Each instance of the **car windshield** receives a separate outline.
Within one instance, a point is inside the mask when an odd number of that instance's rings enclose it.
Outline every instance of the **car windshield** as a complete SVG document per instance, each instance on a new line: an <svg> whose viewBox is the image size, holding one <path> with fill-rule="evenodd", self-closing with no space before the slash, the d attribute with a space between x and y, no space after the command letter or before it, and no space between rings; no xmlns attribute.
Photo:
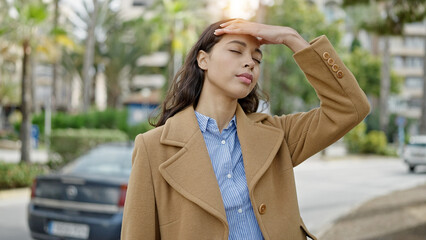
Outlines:
<svg viewBox="0 0 426 240"><path fill-rule="evenodd" d="M98 147L90 151L63 168L61 172L68 174L107 176L125 177L129 177L131 169L131 162L132 148L128 146L117 146L112 145L106 146Z"/></svg>
<svg viewBox="0 0 426 240"><path fill-rule="evenodd" d="M410 143L409 145L411 146L420 147L426 147L426 143Z"/></svg>

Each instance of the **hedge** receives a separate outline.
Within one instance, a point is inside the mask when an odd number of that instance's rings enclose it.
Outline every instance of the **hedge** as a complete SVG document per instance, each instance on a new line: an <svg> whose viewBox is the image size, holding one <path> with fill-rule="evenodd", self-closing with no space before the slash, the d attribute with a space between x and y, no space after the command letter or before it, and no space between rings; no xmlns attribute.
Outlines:
<svg viewBox="0 0 426 240"><path fill-rule="evenodd" d="M354 128L348 133L344 136L344 141L350 153L374 154L385 155L392 155L392 156L396 155L396 151L390 147L388 145L387 139L385 133L382 131L373 130L367 133L366 130L367 128L366 123L362 122Z"/></svg>
<svg viewBox="0 0 426 240"><path fill-rule="evenodd" d="M99 129L116 129L126 133L129 139L133 140L137 134L145 132L153 128L147 121L134 126L129 126L127 122L127 110L113 109L109 109L102 111L93 111L86 113L72 115L72 114L63 113L59 112L53 115L52 114L51 125L52 130L59 129ZM33 115L32 123L38 126L42 136L44 133L45 121L44 114ZM16 122L15 127L16 131L19 132L20 124Z"/></svg>
<svg viewBox="0 0 426 240"><path fill-rule="evenodd" d="M123 132L118 130L100 129L58 129L52 131L51 135L50 140L51 151L59 154L62 158L59 164L57 162L56 165L62 165L67 163L73 160L86 152L97 145L102 143L113 142L124 142L128 141L127 135Z"/></svg>
<svg viewBox="0 0 426 240"><path fill-rule="evenodd" d="M59 112L53 115L51 121L51 129L65 129L69 128L78 129L85 128L108 129L118 129L125 132L128 128L127 123L127 110L107 109L103 111L91 111L87 113L77 114L71 114ZM43 133L45 124L44 114L40 114L38 115L34 115L32 119L32 123L38 125L41 133Z"/></svg>
<svg viewBox="0 0 426 240"><path fill-rule="evenodd" d="M25 187L31 187L33 179L38 175L48 172L46 168L40 165L34 164L27 164L21 163L17 164L13 163L8 163L0 162L0 189L7 189Z"/></svg>

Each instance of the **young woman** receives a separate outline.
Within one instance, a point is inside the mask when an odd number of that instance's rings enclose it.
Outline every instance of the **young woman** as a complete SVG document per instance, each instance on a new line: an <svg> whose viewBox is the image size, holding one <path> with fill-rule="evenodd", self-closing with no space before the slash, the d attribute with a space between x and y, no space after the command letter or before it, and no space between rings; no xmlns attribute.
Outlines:
<svg viewBox="0 0 426 240"><path fill-rule="evenodd" d="M206 29L189 53L181 70L177 75L165 100L155 129L137 136L133 156L133 165L128 187L122 226L122 239L171 239L175 240L224 239L277 239L298 240L315 237L307 230L300 216L295 187L293 168L314 154L336 141L365 118L369 111L369 103L353 75L345 66L325 36L321 36L308 43L293 29L287 27L266 25L236 19L213 24ZM261 44L283 44L295 52L294 58L316 91L321 102L320 107L307 112L280 116L271 116L256 112L259 103L258 80L262 55L260 48Z"/></svg>

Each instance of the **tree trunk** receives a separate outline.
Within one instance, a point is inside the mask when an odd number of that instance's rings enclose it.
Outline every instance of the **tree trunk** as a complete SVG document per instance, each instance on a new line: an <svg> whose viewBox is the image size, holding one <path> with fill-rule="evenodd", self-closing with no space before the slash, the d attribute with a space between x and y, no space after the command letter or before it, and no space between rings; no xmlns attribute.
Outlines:
<svg viewBox="0 0 426 240"><path fill-rule="evenodd" d="M423 65L423 88L422 105L420 123L419 130L419 134L426 135L426 34L424 37L424 46Z"/></svg>
<svg viewBox="0 0 426 240"><path fill-rule="evenodd" d="M93 65L94 54L95 38L95 31L96 23L98 12L99 5L97 0L93 0L93 4L94 8L88 28L87 35L85 50L83 68L83 112L87 112L90 106L91 97L92 89L92 78L90 75L90 69Z"/></svg>
<svg viewBox="0 0 426 240"><path fill-rule="evenodd" d="M30 102L32 103L30 108L30 112L33 113L37 113L37 114L41 112L41 106L38 105L36 101L36 75L35 71L36 67L36 63L35 58L31 57L28 60L29 67L27 67L27 75L30 79L29 81L30 83L29 88L31 92L30 97L31 95L31 99Z"/></svg>
<svg viewBox="0 0 426 240"><path fill-rule="evenodd" d="M380 129L386 132L387 131L388 123L388 101L390 89L390 58L389 54L390 48L390 41L389 36L385 36L383 37L384 41L384 45L382 63L381 75L380 96Z"/></svg>
<svg viewBox="0 0 426 240"><path fill-rule="evenodd" d="M31 149L30 143L31 137L30 139L31 127L31 97L30 80L27 69L31 51L31 48L29 44L29 40L24 40L23 45L22 73L21 86L21 105L22 121L20 130L21 150L21 163L30 163L30 147Z"/></svg>
<svg viewBox="0 0 426 240"><path fill-rule="evenodd" d="M52 65L52 76L51 95L51 109L53 112L53 114L56 110L57 106L57 88L58 64L58 59L54 59L54 61ZM54 3L54 17L53 26L54 30L56 29L58 25L59 5L59 0L55 0ZM57 43L55 39L54 45L55 43L55 48L57 48Z"/></svg>

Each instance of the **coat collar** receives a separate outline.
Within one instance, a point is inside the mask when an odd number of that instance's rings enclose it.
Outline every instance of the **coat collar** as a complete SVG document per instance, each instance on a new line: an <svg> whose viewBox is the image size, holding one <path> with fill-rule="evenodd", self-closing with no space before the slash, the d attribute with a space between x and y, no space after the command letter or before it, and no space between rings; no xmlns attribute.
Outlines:
<svg viewBox="0 0 426 240"><path fill-rule="evenodd" d="M220 191L208 153L203 136L201 132L195 114L194 109L191 105L166 121L159 143L183 148L159 166L159 170L165 180L177 191L187 198L200 206L221 220L227 228L226 215ZM237 132L241 147L246 175L248 185L251 196L256 183L269 167L283 140L283 131L277 128L258 123L259 119L251 119L244 112L239 104L236 111Z"/></svg>

